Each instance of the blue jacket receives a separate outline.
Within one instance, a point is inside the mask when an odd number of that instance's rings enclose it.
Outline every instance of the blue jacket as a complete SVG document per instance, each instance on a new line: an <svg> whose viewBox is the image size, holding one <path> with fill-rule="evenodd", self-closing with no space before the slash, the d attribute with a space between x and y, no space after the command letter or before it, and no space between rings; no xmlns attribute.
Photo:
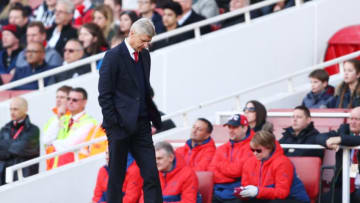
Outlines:
<svg viewBox="0 0 360 203"><path fill-rule="evenodd" d="M22 51L19 49L13 52L11 57L10 66L8 67L6 67L4 59L6 57L8 57L4 55L7 54L6 51L6 49L4 49L0 51L0 74L6 74L10 73L10 71L14 68L15 68L16 61L20 51Z"/></svg>
<svg viewBox="0 0 360 203"><path fill-rule="evenodd" d="M343 82L336 88L335 93L333 98L327 105L328 108L353 108L359 106L360 106L360 89L359 84L357 87L355 91L352 96L349 88ZM343 100L341 104L342 91L343 92L344 92Z"/></svg>
<svg viewBox="0 0 360 203"><path fill-rule="evenodd" d="M35 68L31 68L33 67L29 65L25 67L21 68L16 68L15 73L11 81L12 82L18 80L37 74L51 69L55 67L50 66L45 63L44 64L39 66ZM36 81L20 86L13 88L13 90L33 90L38 89L38 81ZM53 77L46 77L44 81L45 87L53 82Z"/></svg>
<svg viewBox="0 0 360 203"><path fill-rule="evenodd" d="M334 88L331 86L329 86L321 92L317 94L312 93L314 92L309 92L305 97L303 100L302 105L307 107L308 108L326 108L327 104L333 99Z"/></svg>

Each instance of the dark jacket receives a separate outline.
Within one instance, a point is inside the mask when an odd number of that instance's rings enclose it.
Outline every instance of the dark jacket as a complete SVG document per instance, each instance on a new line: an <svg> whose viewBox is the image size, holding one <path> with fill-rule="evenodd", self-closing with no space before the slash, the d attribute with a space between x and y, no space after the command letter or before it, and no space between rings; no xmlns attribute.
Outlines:
<svg viewBox="0 0 360 203"><path fill-rule="evenodd" d="M334 89L334 87L330 86L327 87L321 92L317 94L312 93L314 92L309 92L305 97L303 100L302 105L308 108L326 108L328 103L333 99Z"/></svg>
<svg viewBox="0 0 360 203"><path fill-rule="evenodd" d="M350 132L349 124L343 124L339 127L338 131L331 131L327 133L323 133L318 135L316 139L317 143L326 147L326 142L328 138L337 136L341 136L341 145L346 146L359 146L360 144L360 136L353 136L353 133ZM336 153L336 165L335 174L333 180L334 182L335 180L336 187L342 187L342 164L343 150L340 148ZM360 151L358 151L357 157L359 161L360 159ZM358 166L360 170L360 161L358 165Z"/></svg>
<svg viewBox="0 0 360 203"><path fill-rule="evenodd" d="M43 64L34 68L30 65L26 66L27 67L16 68L15 73L11 81L11 82L25 78L51 69L54 67L48 65L44 62ZM24 85L13 88L13 90L34 90L38 89L38 81L33 81L33 82L25 84ZM50 77L45 78L44 82L45 86L49 85L53 83L53 77L50 76Z"/></svg>
<svg viewBox="0 0 360 203"><path fill-rule="evenodd" d="M150 47L150 51L154 51L161 48L172 45L178 43L187 39L189 39L189 35L179 34L159 41L152 43ZM178 25L177 28L179 27Z"/></svg>
<svg viewBox="0 0 360 203"><path fill-rule="evenodd" d="M206 19L206 18L192 10L191 15L185 20L183 24L178 27L183 27L187 25L201 21ZM192 29L191 31L181 34L183 40L194 38L194 32ZM202 35L207 33L211 32L211 27L209 26L202 26L200 30Z"/></svg>
<svg viewBox="0 0 360 203"><path fill-rule="evenodd" d="M54 76L56 84L58 82L59 82L81 75L91 72L91 68L89 64L85 65L78 67L74 69L69 70L58 74ZM84 56L83 58L85 58Z"/></svg>
<svg viewBox="0 0 360 203"><path fill-rule="evenodd" d="M31 159L39 156L39 137L40 133L39 128L31 123L28 115L25 120L21 123L16 126L15 127L12 120L4 126L0 131L0 175L1 173L0 181L0 185L5 184L5 168L14 165ZM22 169L24 177L32 175L38 172L38 164ZM20 132L15 140L14 136L18 132Z"/></svg>
<svg viewBox="0 0 360 203"><path fill-rule="evenodd" d="M317 144L316 139L317 135L320 134L318 130L314 128L313 122L312 122L296 136L294 131L292 127L286 128L284 130L283 137L279 140L280 144ZM312 156L319 157L322 159L324 155L324 150L322 149L284 149L284 154L287 156Z"/></svg>
<svg viewBox="0 0 360 203"><path fill-rule="evenodd" d="M10 64L11 65L7 66L6 62L8 55L6 49L1 50L0 53L0 74L6 74L10 73L10 71L14 68L15 68L16 61L19 54L21 50L20 48L12 52L11 57Z"/></svg>
<svg viewBox="0 0 360 203"><path fill-rule="evenodd" d="M153 19L151 19L155 27L155 30L157 34L164 32L165 32L165 28L163 24L162 17L158 12L154 11L152 18Z"/></svg>
<svg viewBox="0 0 360 203"><path fill-rule="evenodd" d="M68 24L62 28L59 40L57 42L55 47L54 47L58 53L62 56L63 56L63 50L67 41L70 39L79 37L78 36L77 34L77 30L70 25L72 24ZM56 27L56 25L53 25L47 32L47 40L48 42L51 38L54 31Z"/></svg>
<svg viewBox="0 0 360 203"><path fill-rule="evenodd" d="M103 118L102 126L106 129L107 133L114 135L119 138L124 138L135 132L136 126L140 111L141 90L137 75L135 68L135 61L132 59L124 41L119 45L112 49L106 52L100 71L100 75L98 87L99 93L98 99L102 110ZM151 97L150 91L150 83L149 79L150 75L150 53L144 48L139 54L139 59L142 63L144 68L145 96L145 101L148 117L152 122L156 129L161 129L161 117L159 112Z"/></svg>
<svg viewBox="0 0 360 203"><path fill-rule="evenodd" d="M359 106L360 106L360 87L359 83L354 92L353 95L351 94L350 89L345 86L343 81L336 89L335 92L333 99L327 104L328 109L329 108L353 108ZM341 105L340 104L341 99L341 95L344 90L345 92L343 97L343 101Z"/></svg>

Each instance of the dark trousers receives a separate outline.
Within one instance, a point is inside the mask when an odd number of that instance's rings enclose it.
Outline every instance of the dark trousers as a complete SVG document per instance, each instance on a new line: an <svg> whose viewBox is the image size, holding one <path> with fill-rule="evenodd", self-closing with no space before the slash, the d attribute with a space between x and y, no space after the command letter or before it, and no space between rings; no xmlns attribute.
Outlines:
<svg viewBox="0 0 360 203"><path fill-rule="evenodd" d="M107 193L107 203L122 203L122 188L126 173L127 157L129 151L130 151L140 169L141 175L144 181L143 183L144 201L146 203L162 203L162 193L156 163L154 146L152 139L150 122L146 119L140 119L137 123L137 130L126 138L124 139L115 139L108 135L109 145L109 177Z"/></svg>
<svg viewBox="0 0 360 203"><path fill-rule="evenodd" d="M353 193L350 194L350 203L359 203L360 201L360 189L358 189L353 192ZM333 203L342 202L342 188L335 188L334 199ZM330 192L323 194L321 198L321 203L331 203L332 193Z"/></svg>
<svg viewBox="0 0 360 203"><path fill-rule="evenodd" d="M217 197L213 196L212 203L241 203L241 201L242 200L238 199L224 200Z"/></svg>

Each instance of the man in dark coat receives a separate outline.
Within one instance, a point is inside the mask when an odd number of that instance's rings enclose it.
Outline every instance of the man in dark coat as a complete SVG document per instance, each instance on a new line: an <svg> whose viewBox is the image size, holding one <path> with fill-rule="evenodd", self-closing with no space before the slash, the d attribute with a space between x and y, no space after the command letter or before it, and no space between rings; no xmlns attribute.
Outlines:
<svg viewBox="0 0 360 203"><path fill-rule="evenodd" d="M47 33L47 38L48 46L52 48L55 48L58 53L62 54L66 43L69 39L77 38L77 31L76 29L72 27L71 23L73 18L73 14L75 9L73 2L68 0L58 0L55 11L55 25L48 30Z"/></svg>
<svg viewBox="0 0 360 203"><path fill-rule="evenodd" d="M323 195L321 202L331 202L332 192L334 193L335 202L342 202L342 165L343 151L340 147L340 145L345 146L360 146L360 107L356 107L350 111L350 117L348 120L348 124L343 124L339 127L338 131L330 131L330 132L321 134L317 136L317 143L322 145L330 149L336 150L336 165L335 174L332 181L335 185L335 191L332 191ZM356 203L360 202L360 177L359 173L360 165L360 155L359 150L353 148L350 152L351 159L350 182L350 203Z"/></svg>
<svg viewBox="0 0 360 203"><path fill-rule="evenodd" d="M106 131L109 143L109 178L107 196L108 203L121 203L123 194L121 193L126 171L127 155L130 150L139 167L141 175L144 180L143 187L145 203L162 203L162 193L156 164L154 147L151 135L151 121L156 129L161 129L161 117L150 95L150 54L146 49L155 33L155 28L151 21L146 18L141 18L131 26L129 36L119 45L108 51L105 56L100 70L99 87L99 95L98 99L102 110L103 117L103 121L102 125Z"/></svg>
<svg viewBox="0 0 360 203"><path fill-rule="evenodd" d="M10 107L11 121L1 128L0 133L0 185L5 184L5 168L20 163L39 156L39 137L40 133L39 128L31 123L28 115L27 114L27 102L24 98L17 97L11 100ZM23 176L26 177L34 174L38 172L38 164L31 166L27 167L22 170ZM17 176L14 177L17 179Z"/></svg>
<svg viewBox="0 0 360 203"><path fill-rule="evenodd" d="M315 128L311 119L310 111L306 107L302 106L297 106L294 110L293 115L292 126L285 129L285 132L283 133L283 137L279 140L280 144L316 144L316 137L320 132ZM324 153L324 149L295 149L289 148L291 149L284 149L284 154L287 156L313 156L320 157L322 160Z"/></svg>

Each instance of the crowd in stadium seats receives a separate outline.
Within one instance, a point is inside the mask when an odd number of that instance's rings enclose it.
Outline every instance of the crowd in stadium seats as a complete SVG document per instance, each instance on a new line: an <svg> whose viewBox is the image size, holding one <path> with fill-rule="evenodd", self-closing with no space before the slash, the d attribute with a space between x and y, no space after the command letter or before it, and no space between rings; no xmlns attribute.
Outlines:
<svg viewBox="0 0 360 203"><path fill-rule="evenodd" d="M360 63L357 59L344 62L344 80L336 89L328 84L329 76L325 70L316 70L310 73L311 90L302 101L302 105L294 108L291 125L283 131L281 139L275 140L274 127L267 117L267 112L263 104L255 100L247 102L242 114L236 114L224 125L229 134L229 139L219 147L212 136L213 124L205 118L198 118L193 125L189 138L183 146L175 149L167 141L155 144L157 165L163 193L164 202L201 202L204 194L200 193L197 172L210 171L213 175L212 203L263 202L311 202L301 179L297 175L296 169L288 157L324 157L324 149L282 149L281 144L320 144L330 149L336 150L336 170L333 180L335 188L322 197L322 202L330 202L333 193L336 202L341 202L342 151L339 145L350 146L360 145L360 101L359 94ZM122 10L122 0L104 0L102 5L98 1L82 0L45 0L35 8L30 7L27 0L8 0L0 2L1 43L0 60L0 74L11 74L14 81L103 52L119 44L126 38L132 23L141 17L152 18L157 33L164 33L222 13L235 10L264 0L139 0L137 10ZM99 123L86 113L87 92L82 88L63 86L56 91L56 106L53 110L54 115L50 118L44 128L43 141L47 153L64 150L74 145L107 135ZM32 158L39 156L39 128L31 123L27 114L27 101L16 96L10 103L11 121L3 126L0 131L0 185L5 183L5 168ZM352 109L348 124L342 124L338 130L320 134L311 118L309 108L339 108ZM139 169L131 155L128 154L127 170L123 190L124 202L143 202L141 189L142 185ZM360 202L359 152L351 149L351 202ZM106 202L106 195L108 179L108 168L106 164L99 171L92 203ZM91 71L88 64L45 79L44 84L48 85L82 75ZM162 40L151 45L149 50L156 50L194 37L194 32L187 32L180 35ZM251 12L251 17L256 18L294 5L295 0L288 0ZM48 170L73 162L76 158L74 153L67 153L46 161ZM107 140L81 149L79 160L107 150ZM205 26L200 30L203 34L244 21L245 17L240 15L211 26ZM19 90L31 90L38 89L37 81L15 88ZM24 177L38 172L38 165L23 169ZM166 121L169 129L176 126L170 121ZM101 68L101 60L97 67Z"/></svg>
<svg viewBox="0 0 360 203"><path fill-rule="evenodd" d="M264 0L137 0L138 6L135 10L126 10L122 8L122 0L46 0L34 2L26 0L3 0L0 4L0 36L1 40L0 47L0 74L10 74L14 76L13 81L73 62L86 57L103 52L111 48L114 40L118 42L127 37L131 24L138 19L142 17L151 19L155 26L157 35L166 32L227 12L239 9ZM152 51L195 37L194 32L190 31L154 43L148 48ZM295 0L287 0L251 13L251 17L254 18L274 12L294 5ZM244 21L244 15L240 15L222 22L202 27L200 32L203 34ZM46 79L45 86L61 81L89 72L89 67L82 67L75 71ZM45 52L38 49L27 51L29 43L36 43L43 44ZM35 83L15 88L18 90L27 89L38 89ZM75 49L66 49L65 47L70 40L74 43L79 39ZM66 52L71 55L75 55L72 60L67 60ZM31 59L38 60L32 65ZM98 63L98 69L102 66Z"/></svg>

